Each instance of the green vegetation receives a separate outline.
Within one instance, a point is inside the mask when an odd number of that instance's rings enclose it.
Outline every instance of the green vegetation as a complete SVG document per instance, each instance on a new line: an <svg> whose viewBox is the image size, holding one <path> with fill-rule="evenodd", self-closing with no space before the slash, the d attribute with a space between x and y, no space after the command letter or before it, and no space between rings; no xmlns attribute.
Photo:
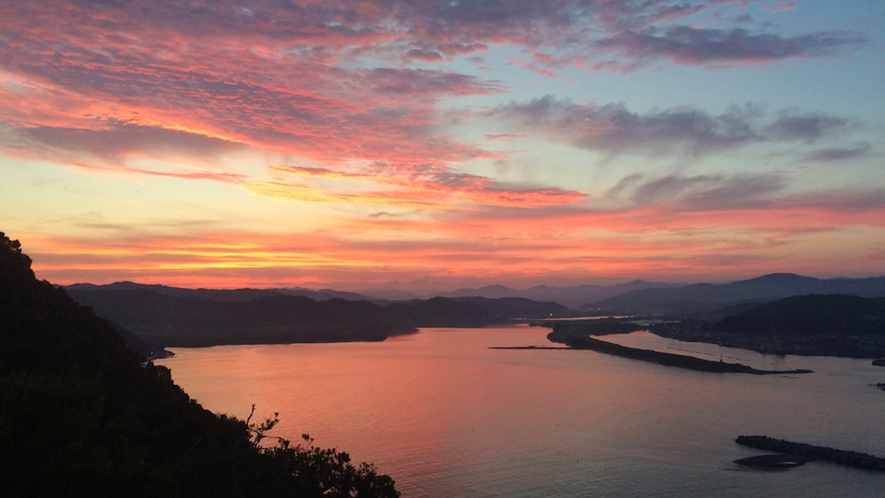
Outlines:
<svg viewBox="0 0 885 498"><path fill-rule="evenodd" d="M146 361L128 349L112 325L70 299L64 291L34 277L30 259L21 252L20 244L0 232L0 442L0 461L4 462L0 497L51 496L217 497L334 496L386 497L398 495L392 480L366 464L354 466L346 453L313 447L307 435L298 446L280 439L272 446L258 445L276 423L274 418L259 425L206 411L172 382L169 370Z"/></svg>

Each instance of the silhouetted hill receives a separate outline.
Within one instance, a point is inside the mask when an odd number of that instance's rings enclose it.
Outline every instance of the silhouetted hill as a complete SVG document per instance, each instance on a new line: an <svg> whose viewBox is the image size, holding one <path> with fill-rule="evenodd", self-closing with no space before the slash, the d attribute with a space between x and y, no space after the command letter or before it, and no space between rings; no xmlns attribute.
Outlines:
<svg viewBox="0 0 885 498"><path fill-rule="evenodd" d="M572 309L577 309L584 303L603 299L630 291L652 288L670 288L680 284L649 282L638 279L627 283L611 285L584 285L560 287L542 285L522 290L518 290L499 285L488 286L476 289L467 288L448 293L440 293L441 296L450 297L523 298L543 302L554 302Z"/></svg>
<svg viewBox="0 0 885 498"><path fill-rule="evenodd" d="M306 297L287 295L276 292L260 293L253 289L216 293L203 289L198 292L183 292L179 289L164 287L121 285L114 289L93 289L81 285L68 291L77 301L94 309L96 313L151 343L166 346L203 346L223 344L313 342L370 341L382 340L392 335L412 332L416 327L479 327L519 317L549 316L550 312L560 316L568 310L554 303L540 303L518 298L495 300L480 298L438 298L391 303L385 306L365 301L350 301L336 298L318 301Z"/></svg>
<svg viewBox="0 0 885 498"><path fill-rule="evenodd" d="M825 334L848 335L885 335L885 298L866 298L844 295L806 295L787 298L764 304L725 318L714 325L713 329L728 333L741 333L757 335L785 334L796 335L816 335Z"/></svg>
<svg viewBox="0 0 885 498"><path fill-rule="evenodd" d="M343 299L351 301L362 300L368 300L364 296L354 293L337 291L329 289L315 290L297 287L293 288L263 289L244 288L240 289L207 289L203 288L193 289L181 288L155 284L140 284L132 282L124 281L105 285L97 285L86 283L73 284L65 287L70 295L76 296L83 292L116 291L131 291L135 290L150 291L161 295L204 300L209 301L228 301L245 302L278 295L286 295L307 297L317 301L332 299Z"/></svg>
<svg viewBox="0 0 885 498"><path fill-rule="evenodd" d="M314 290L297 287L293 288L273 289L279 292L290 295L307 297L317 301L321 301L331 299L341 299L351 301L372 301L374 300L357 293L326 289Z"/></svg>
<svg viewBox="0 0 885 498"><path fill-rule="evenodd" d="M475 297L464 297L452 298L457 302L469 302L478 304L494 312L498 320L514 319L519 318L542 318L561 317L568 316L572 314L571 310L564 306L554 302L540 302L518 297L506 297L494 299Z"/></svg>
<svg viewBox="0 0 885 498"><path fill-rule="evenodd" d="M37 280L30 268L31 260L21 252L20 244L0 233L0 439L0 460L3 464L0 497L69 497L116 496L139 497L222 497L361 496L365 497L398 496L389 477L377 474L373 467L354 467L345 453L282 442L264 449L256 443L274 423L256 425L206 411L173 383L168 369L154 365L128 349L113 326L70 298L64 290Z"/></svg>
<svg viewBox="0 0 885 498"><path fill-rule="evenodd" d="M754 302L759 303L796 295L813 294L840 294L873 297L885 296L885 277L877 277L858 279L837 278L825 280L791 274L780 273L767 275L752 279L717 285L701 283L671 288L652 288L633 291L584 305L581 309L603 313L639 313L690 314L707 312L726 305L744 302Z"/></svg>
<svg viewBox="0 0 885 498"><path fill-rule="evenodd" d="M475 303L455 301L451 299L439 297L426 300L417 300L391 303L384 308L390 321L408 326L408 325L430 327L477 327L494 323L499 320L494 311Z"/></svg>
<svg viewBox="0 0 885 498"><path fill-rule="evenodd" d="M72 291L73 296L81 303L92 307L99 315L119 324L136 335L167 347L174 346L200 346L220 344L358 341L382 340L392 334L409 332L411 327L396 328L388 324L380 307L364 301L349 301L334 299L319 302L305 297L270 293L266 297L245 301L206 300L193 297L178 297L141 288L128 290L106 291Z"/></svg>
<svg viewBox="0 0 885 498"><path fill-rule="evenodd" d="M446 293L441 293L441 296L448 297L471 297L475 296L489 298L516 297L520 292L502 285L489 285L477 289L467 288L458 289L454 291Z"/></svg>
<svg viewBox="0 0 885 498"><path fill-rule="evenodd" d="M691 319L678 323L666 323L652 326L652 331L657 334L682 340L706 342L775 354L821 355L872 358L885 356L885 298L867 298L839 294L833 295L812 295L794 296L755 306L714 321Z"/></svg>
<svg viewBox="0 0 885 498"><path fill-rule="evenodd" d="M347 301L336 299L318 302L305 297L268 293L267 297L246 301L205 300L193 297L178 297L141 288L131 290L70 292L81 303L92 307L99 315L119 324L140 337L150 339L165 346L188 346L218 344L237 344L253 342L277 343L282 342L333 342L351 340L383 340L392 331L383 326L383 317L379 307L364 301Z"/></svg>
<svg viewBox="0 0 885 498"><path fill-rule="evenodd" d="M150 341L144 339L128 331L124 328L116 324L109 322L118 334L123 340L126 347L140 356L148 360L173 356L173 354L162 347L154 344Z"/></svg>

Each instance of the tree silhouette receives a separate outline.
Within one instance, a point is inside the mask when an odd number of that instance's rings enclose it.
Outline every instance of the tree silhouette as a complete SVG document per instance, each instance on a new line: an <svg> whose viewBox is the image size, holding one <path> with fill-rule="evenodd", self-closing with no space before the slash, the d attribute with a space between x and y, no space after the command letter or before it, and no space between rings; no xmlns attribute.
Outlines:
<svg viewBox="0 0 885 498"><path fill-rule="evenodd" d="M351 465L348 454L314 447L309 437L295 447L280 437L273 446L260 444L277 422L276 416L258 424L208 412L175 385L167 368L155 365L129 350L112 325L70 299L64 291L34 277L30 259L21 250L21 244L0 232L0 460L3 464L0 497L81 496L183 497L187 496L240 497L324 496L399 497L391 478L377 473L371 464Z"/></svg>

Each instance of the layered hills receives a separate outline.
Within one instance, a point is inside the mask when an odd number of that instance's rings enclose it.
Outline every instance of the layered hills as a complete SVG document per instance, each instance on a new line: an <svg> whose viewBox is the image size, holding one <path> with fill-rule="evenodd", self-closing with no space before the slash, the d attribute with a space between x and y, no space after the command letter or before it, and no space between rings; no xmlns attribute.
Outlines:
<svg viewBox="0 0 885 498"><path fill-rule="evenodd" d="M543 321L538 322L554 329L548 337L552 342L574 343L573 347L594 346L594 342L584 340L590 336L601 336L647 330L661 336L692 342L703 342L757 351L766 354L819 355L864 358L877 358L885 356L885 298L866 298L855 296L833 294L794 296L762 304L727 307L709 314L670 320L644 320L633 318L608 318L591 320Z"/></svg>
<svg viewBox="0 0 885 498"><path fill-rule="evenodd" d="M865 297L885 297L885 277L876 277L857 279L842 278L830 279L820 279L785 273L765 275L757 278L722 284L701 283L667 288L649 288L631 291L583 305L580 309L597 314L646 314L687 315L710 312L728 305L757 304L793 296L817 294L838 294Z"/></svg>
<svg viewBox="0 0 885 498"><path fill-rule="evenodd" d="M172 287L124 283L105 286L77 285L68 287L67 292L77 301L94 309L96 313L154 345L165 346L205 346L223 344L361 341L377 341L395 335L413 332L418 327L478 327L520 318L535 318L566 315L570 310L553 302L542 303L522 298L489 299L480 297L437 298L378 304L363 300L327 299L320 301L275 290L243 289L234 290L182 289Z"/></svg>

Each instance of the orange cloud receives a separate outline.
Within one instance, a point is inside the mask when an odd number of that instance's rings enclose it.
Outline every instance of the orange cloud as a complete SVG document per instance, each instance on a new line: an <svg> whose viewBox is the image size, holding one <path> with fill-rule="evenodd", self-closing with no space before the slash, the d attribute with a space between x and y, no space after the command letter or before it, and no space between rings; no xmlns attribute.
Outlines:
<svg viewBox="0 0 885 498"><path fill-rule="evenodd" d="M82 281L105 282L124 279L146 282L208 287L329 286L352 289L389 285L392 279L413 287L422 281L447 288L493 281L514 285L556 284L643 277L662 280L731 279L778 271L792 271L814 275L838 273L869 274L885 262L879 243L885 232L885 204L857 205L851 192L819 193L816 205L811 198L784 198L762 209L675 212L662 204L610 211L555 207L537 210L498 208L490 210L444 211L428 218L341 218L329 221L324 231L283 234L203 232L177 237L152 237L135 233L124 239L67 238L44 236L21 236L40 276L61 284ZM852 232L853 247L840 242L846 232Z"/></svg>
<svg viewBox="0 0 885 498"><path fill-rule="evenodd" d="M391 168L384 164L384 171L374 174L380 167L374 166L362 171L346 171L321 168L286 166L273 166L267 169L276 177L271 181L255 181L247 187L256 194L279 199L312 202L342 202L394 206L408 208L458 210L473 210L475 206L497 206L530 209L535 207L568 205L577 203L590 197L583 193L555 188L519 188L501 185L487 178L469 174L453 173L444 168L427 164L418 166L396 167ZM383 190L345 190L323 189L310 186L303 182L286 180L287 176L369 182L395 188Z"/></svg>

